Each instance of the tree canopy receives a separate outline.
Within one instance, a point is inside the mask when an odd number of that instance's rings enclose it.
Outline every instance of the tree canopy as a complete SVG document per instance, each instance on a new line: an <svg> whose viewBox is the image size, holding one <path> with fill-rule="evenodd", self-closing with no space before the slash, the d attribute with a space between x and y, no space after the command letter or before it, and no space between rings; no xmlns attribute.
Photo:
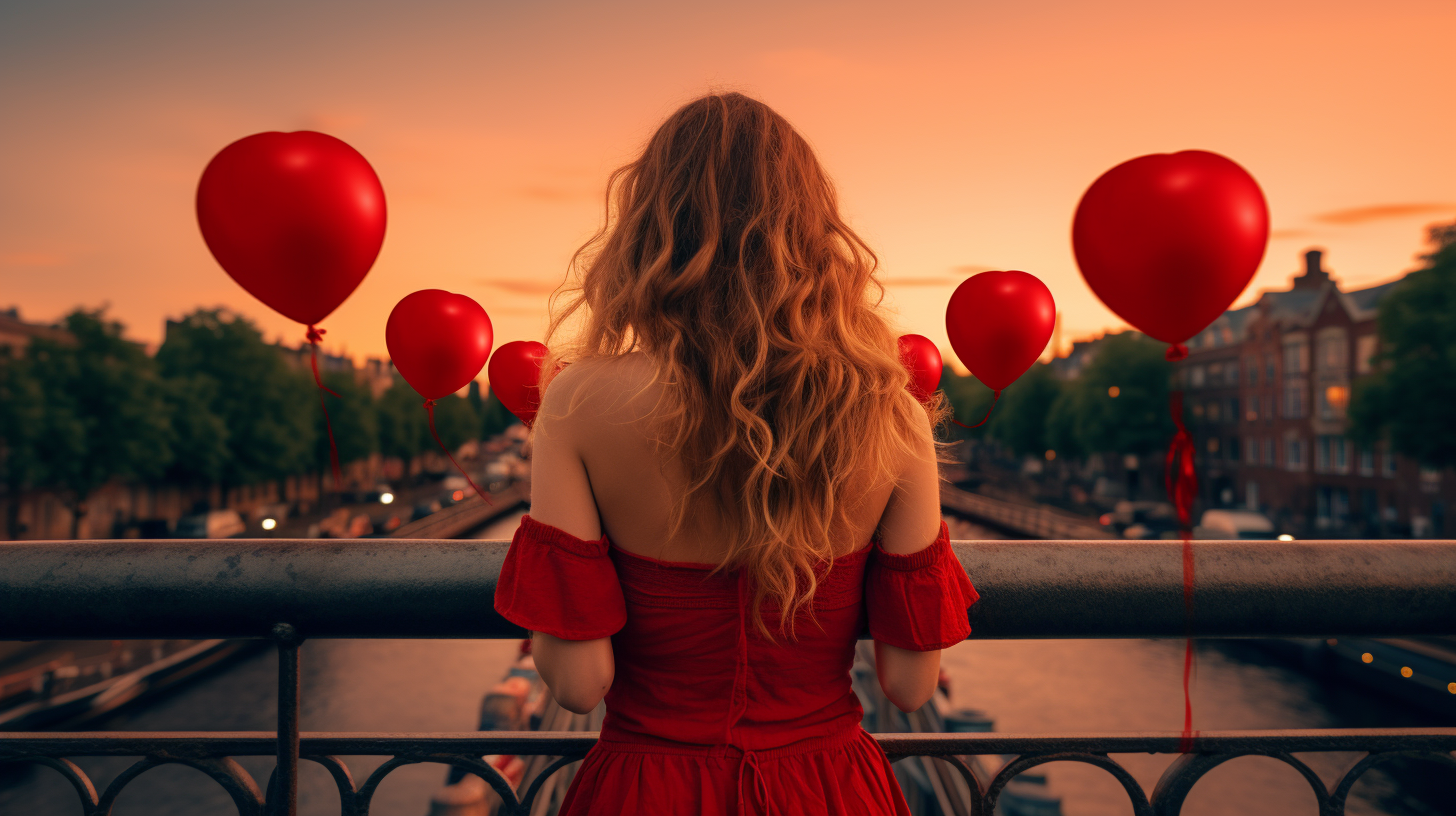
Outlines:
<svg viewBox="0 0 1456 816"><path fill-rule="evenodd" d="M1377 317L1380 351L1373 361L1375 372L1356 381L1350 406L1351 436L1364 445L1386 437L1398 452L1431 467L1456 467L1456 423L1452 422L1451 406L1456 403L1456 284L1456 223L1433 227L1429 234L1435 250L1424 256L1425 267L1408 275L1381 300Z"/></svg>

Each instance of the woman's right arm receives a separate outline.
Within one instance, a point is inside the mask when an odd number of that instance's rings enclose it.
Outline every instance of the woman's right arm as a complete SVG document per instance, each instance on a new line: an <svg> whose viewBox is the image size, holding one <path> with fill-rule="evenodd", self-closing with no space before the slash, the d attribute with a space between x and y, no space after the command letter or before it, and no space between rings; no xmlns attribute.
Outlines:
<svg viewBox="0 0 1456 816"><path fill-rule="evenodd" d="M922 551L938 540L941 524L938 468L932 432L927 421L921 436L917 438L915 454L906 464L884 512L878 530L881 546L891 556L906 556ZM935 690L939 675L940 649L921 651L904 648L876 640L875 649L878 679L887 698L902 711L913 711L928 701Z"/></svg>

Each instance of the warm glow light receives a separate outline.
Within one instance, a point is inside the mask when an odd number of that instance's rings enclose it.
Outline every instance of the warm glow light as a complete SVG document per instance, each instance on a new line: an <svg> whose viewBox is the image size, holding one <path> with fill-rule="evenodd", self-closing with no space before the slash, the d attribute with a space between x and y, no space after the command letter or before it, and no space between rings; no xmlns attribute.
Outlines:
<svg viewBox="0 0 1456 816"><path fill-rule="evenodd" d="M1294 541L1294 536L1287 534L1283 534L1278 536L1278 541Z"/></svg>
<svg viewBox="0 0 1456 816"><path fill-rule="evenodd" d="M1349 388L1342 386L1337 386L1333 385L1327 387L1325 391L1326 402L1331 406L1337 409L1343 410L1347 406L1349 398Z"/></svg>
<svg viewBox="0 0 1456 816"><path fill-rule="evenodd" d="M1448 687L1448 692L1452 694L1456 694L1456 681L1448 684L1447 689Z"/></svg>
<svg viewBox="0 0 1456 816"><path fill-rule="evenodd" d="M1050 449L1045 452L1045 458L1047 461L1051 461L1055 460L1057 454L1055 450L1050 450Z"/></svg>
<svg viewBox="0 0 1456 816"><path fill-rule="evenodd" d="M264 518L261 523L262 528L266 531L270 531L276 528L277 524L276 520L272 518Z"/></svg>
<svg viewBox="0 0 1456 816"><path fill-rule="evenodd" d="M381 494L379 501L383 504L389 504L393 502L395 498L393 494L388 492L386 492Z"/></svg>
<svg viewBox="0 0 1456 816"><path fill-rule="evenodd" d="M1117 386L1111 386L1108 390L1109 397L1113 398L1117 398L1120 393L1120 388Z"/></svg>
<svg viewBox="0 0 1456 816"><path fill-rule="evenodd" d="M1401 675L1406 678L1409 678L1413 676L1413 670L1409 667L1401 667Z"/></svg>
<svg viewBox="0 0 1456 816"><path fill-rule="evenodd" d="M1100 523L1105 526L1109 526L1112 524L1113 518L1111 514L1102 514L1099 518Z"/></svg>
<svg viewBox="0 0 1456 816"><path fill-rule="evenodd" d="M455 490L452 495L452 499L457 502L462 501L464 497L464 490Z"/></svg>
<svg viewBox="0 0 1456 816"><path fill-rule="evenodd" d="M1373 662L1373 655L1370 653L1364 653L1361 657L1362 662L1369 664Z"/></svg>

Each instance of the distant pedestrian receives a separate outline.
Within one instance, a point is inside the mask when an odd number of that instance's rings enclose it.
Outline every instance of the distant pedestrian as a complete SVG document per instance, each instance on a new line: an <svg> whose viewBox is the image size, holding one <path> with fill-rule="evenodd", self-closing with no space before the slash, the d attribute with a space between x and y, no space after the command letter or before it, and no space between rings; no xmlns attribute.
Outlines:
<svg viewBox="0 0 1456 816"><path fill-rule="evenodd" d="M927 702L936 687L940 651L968 636L967 609L978 597L953 553L940 515L935 429L949 414L941 394L922 406L911 393L893 332L872 296L875 256L842 219L832 185L806 141L776 111L739 93L711 94L681 107L655 132L641 157L611 175L607 226L577 254L581 295L551 317L541 408L532 431L532 508L517 530L500 577L494 605L505 617L532 631L535 666L562 707L584 714L606 699L601 739L584 760L562 805L562 814L908 814L886 756L861 726L862 710L849 679L855 644L867 620L886 697L907 712ZM580 308L578 334L558 348L551 339Z"/></svg>

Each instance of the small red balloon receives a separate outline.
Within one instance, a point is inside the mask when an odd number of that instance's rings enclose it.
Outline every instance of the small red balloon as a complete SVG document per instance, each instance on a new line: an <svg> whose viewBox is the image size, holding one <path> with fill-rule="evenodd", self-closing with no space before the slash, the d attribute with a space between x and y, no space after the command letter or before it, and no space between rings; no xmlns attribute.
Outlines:
<svg viewBox="0 0 1456 816"><path fill-rule="evenodd" d="M322 321L355 290L374 263L383 241L386 219L384 191L375 172L361 154L339 139L314 131L256 133L228 145L209 162L199 182L196 203L199 223L205 242L218 262L235 281L269 307L295 321L310 325Z"/></svg>
<svg viewBox="0 0 1456 816"><path fill-rule="evenodd" d="M943 361L939 350L930 339L917 334L907 334L898 339L899 354L902 362L911 373L911 381L908 387L918 400L923 403L929 400L931 395L938 387L943 368Z"/></svg>
<svg viewBox="0 0 1456 816"><path fill-rule="evenodd" d="M951 345L960 360L982 384L998 393L1025 372L1045 350L1055 326L1056 307L1050 291L1038 278L1024 271L986 271L970 277L958 286L947 305L946 324Z"/></svg>
<svg viewBox="0 0 1456 816"><path fill-rule="evenodd" d="M1253 277L1266 250L1269 228L1268 205L1255 179L1237 163L1216 153L1194 150L1168 154L1146 155L1120 164L1099 177L1084 194L1074 216L1072 239L1076 261L1089 286L1108 308L1145 334L1176 346L1206 327L1230 306Z"/></svg>
<svg viewBox="0 0 1456 816"><path fill-rule="evenodd" d="M514 341L502 345L491 357L488 368L488 376L491 390L505 407L525 425L531 428L540 403L539 385L541 366L549 350L543 343L535 341Z"/></svg>
<svg viewBox="0 0 1456 816"><path fill-rule="evenodd" d="M459 391L476 378L489 359L493 340L492 324L485 310L470 297L436 289L426 289L407 295L392 310L386 325L386 344L396 370L424 399L435 400Z"/></svg>

